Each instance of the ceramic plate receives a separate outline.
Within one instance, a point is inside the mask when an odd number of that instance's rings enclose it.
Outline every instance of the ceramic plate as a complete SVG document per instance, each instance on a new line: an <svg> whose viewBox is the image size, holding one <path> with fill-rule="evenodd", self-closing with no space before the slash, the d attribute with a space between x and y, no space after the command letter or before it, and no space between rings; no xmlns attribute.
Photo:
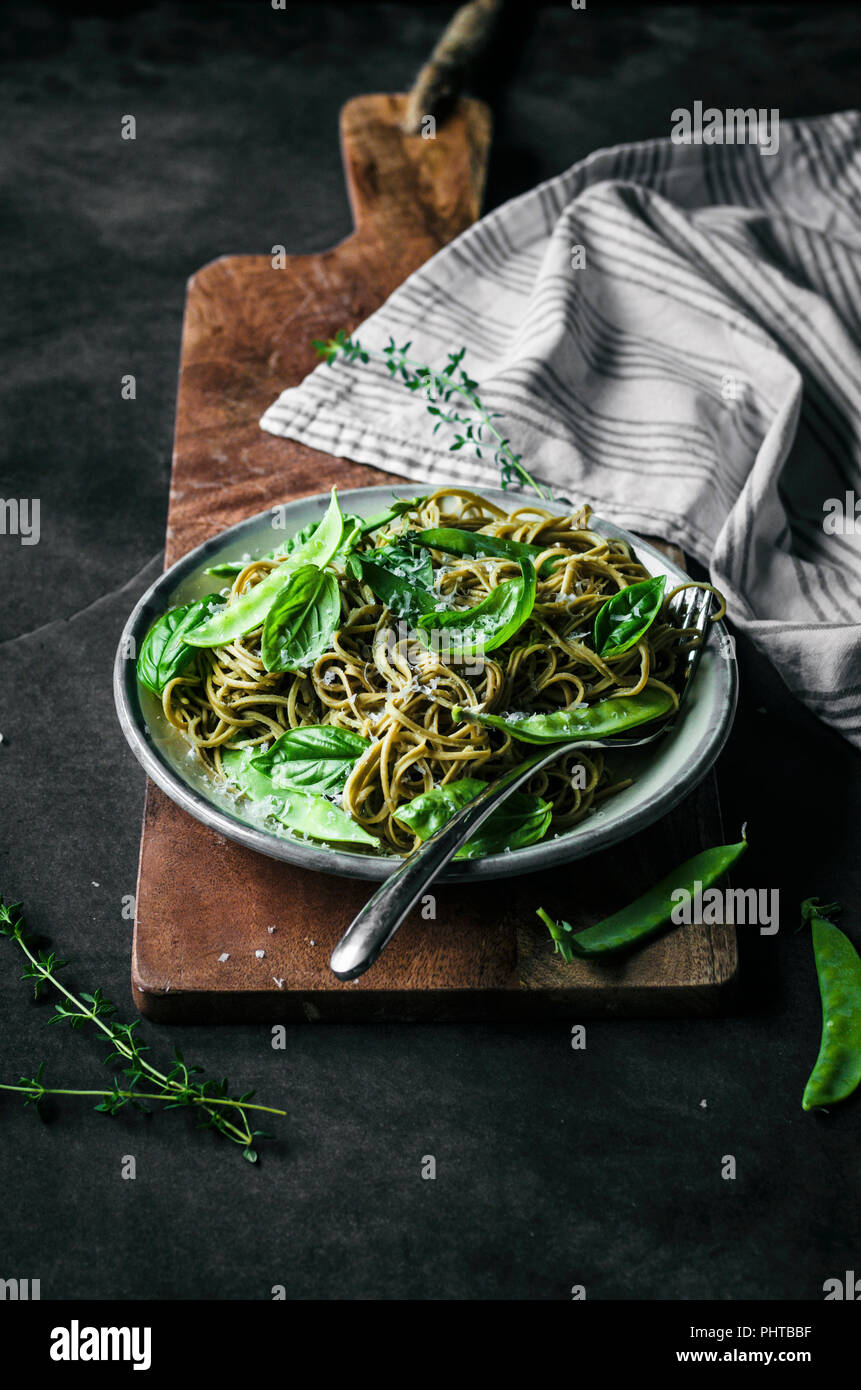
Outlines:
<svg viewBox="0 0 861 1390"><path fill-rule="evenodd" d="M115 659L114 694L121 727L134 754L152 780L185 811L225 836L263 854L327 873L382 881L401 860L397 857L334 848L272 831L253 822L233 796L219 789L194 753L165 719L158 699L137 683L134 660L125 654L136 652L153 621L169 608L219 588L226 582L203 574L208 565L270 551L278 539L322 517L330 500L327 494L297 500L279 508L279 530L273 535L271 509L228 529L189 553L163 574L142 597L126 624ZM692 790L712 766L728 736L735 708L738 681L732 644L722 622L715 624L681 717L672 734L652 747L614 755L614 768L633 779L633 785L609 799L577 827L535 845L453 865L443 877L450 880L501 877L530 873L591 854L630 836L665 815ZM669 588L689 577L652 545L613 524L593 517L589 525L603 535L624 538L635 547L640 562L653 574L667 574ZM396 484L338 493L344 511L368 517L384 508L393 496L419 496L429 488ZM523 502L521 497L486 488L482 494L509 511ZM567 511L561 504L546 504L549 510Z"/></svg>

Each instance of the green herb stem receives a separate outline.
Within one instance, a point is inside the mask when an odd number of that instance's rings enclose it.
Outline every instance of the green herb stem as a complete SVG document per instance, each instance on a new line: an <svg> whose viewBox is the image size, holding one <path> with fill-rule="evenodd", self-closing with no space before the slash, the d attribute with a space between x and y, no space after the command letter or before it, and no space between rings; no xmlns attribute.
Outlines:
<svg viewBox="0 0 861 1390"><path fill-rule="evenodd" d="M29 963L23 977L34 981L34 992L38 994L43 985L50 984L65 998L71 1008L59 1003L49 1023L68 1019L75 1029L90 1021L109 1039L114 1050L105 1060L108 1064L116 1058L133 1064L126 1072L132 1083L130 1089L121 1089L115 1079L113 1088L84 1089L46 1087L41 1080L42 1065L34 1078L22 1077L18 1085L0 1084L0 1090L22 1093L36 1104L47 1094L92 1095L102 1098L97 1108L113 1115L128 1102L137 1105L144 1100L158 1101L170 1108L185 1105L195 1106L208 1117L204 1127L213 1126L234 1142L242 1145L244 1156L254 1163L257 1156L252 1146L255 1136L264 1132L250 1130L246 1109L284 1116L285 1111L251 1102L252 1091L239 1099L226 1096L227 1081L220 1083L221 1094L210 1094L206 1088L215 1084L194 1082L190 1078L201 1069L187 1066L176 1050L174 1067L168 1075L151 1064L143 1055L144 1050L132 1034L137 1024L110 1024L104 1016L114 1013L114 1006L97 991L80 999L58 979L55 972L67 963L40 951L38 956L31 951L25 937L22 918L13 918L14 907L6 906L0 897L0 932L18 943ZM156 1083L157 1091L149 1092L134 1089L140 1080ZM226 1107L237 1111L242 1125L233 1123L223 1112Z"/></svg>
<svg viewBox="0 0 861 1390"><path fill-rule="evenodd" d="M393 379L400 379L409 390L422 393L426 399L428 412L437 417L434 434L444 423L455 428L455 440L450 446L451 453L471 445L478 459L482 459L488 435L492 436L495 461L500 470L501 484L505 490L512 481L532 487L542 500L552 500L552 494L534 479L523 464L521 455L514 453L508 438L504 437L494 422L503 416L485 407L478 394L478 385L461 366L466 350L450 353L445 367L438 371L407 356L411 343L399 348L391 337L387 347L381 351L367 348L340 330L333 339L325 341L315 340L313 345L322 359L331 365L339 357L350 363L376 361L384 364ZM455 396L465 401L474 414L474 418L459 412L451 403Z"/></svg>
<svg viewBox="0 0 861 1390"><path fill-rule="evenodd" d="M126 1099L165 1101L164 1093L151 1093L118 1089L85 1089L48 1087L40 1085L15 1085L0 1083L0 1090L29 1094L50 1095L94 1096L107 1097L118 1095ZM230 1106L260 1111L283 1116L287 1113L282 1110L254 1103L243 1102L232 1098L207 1098L191 1096L189 1100L189 1104Z"/></svg>

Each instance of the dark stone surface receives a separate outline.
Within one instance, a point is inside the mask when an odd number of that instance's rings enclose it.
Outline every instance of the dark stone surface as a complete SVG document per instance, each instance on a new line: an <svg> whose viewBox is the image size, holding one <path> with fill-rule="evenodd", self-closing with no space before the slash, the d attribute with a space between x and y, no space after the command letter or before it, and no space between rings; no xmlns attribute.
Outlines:
<svg viewBox="0 0 861 1390"><path fill-rule="evenodd" d="M861 936L858 757L799 710L748 650L741 650L743 697L736 733L719 767L728 829L748 818L753 843L740 884L780 889L783 926L777 938L744 937L743 996L735 1016L719 1020L591 1023L586 1052L572 1052L566 1027L296 1027L279 1053L261 1028L145 1030L157 1058L174 1045L289 1112L257 1170L181 1114L109 1121L68 1099L44 1127L12 1097L0 1100L0 1277L41 1278L43 1297L267 1298L274 1283L300 1298L563 1298L579 1282L593 1299L821 1298L823 1279L857 1266L858 1103L824 1115L803 1115L799 1098L819 1041L818 997L808 937L794 933L798 899L816 891L846 902L848 928ZM0 610L0 886L73 963L78 985L101 984L129 1018L129 926L121 902L134 888L144 783L115 722L109 686L113 648L129 607L160 568L184 279L221 252L324 248L350 228L336 139L337 108L355 92L405 88L451 6L289 4L286 15L259 4L125 4L120 7L8 6L3 31L5 328L3 495L41 498L42 538L34 547L0 535L3 604ZM516 69L500 107L488 202L495 203L605 143L665 132L672 107L699 99L719 105L778 105L785 116L852 105L861 21L849 8L571 11L565 6L530 10L493 71ZM1 942L0 1076L10 1082L43 1058L55 1084L97 1085L102 1075L99 1043L43 1028L49 1010L29 1004L12 946ZM137 142L119 140L122 114L137 116ZM137 400L120 400L120 376L136 374ZM422 1155L437 1156L437 1181L420 1180ZM120 1179L122 1155L137 1157L137 1180ZM724 1154L736 1156L737 1179L721 1180Z"/></svg>

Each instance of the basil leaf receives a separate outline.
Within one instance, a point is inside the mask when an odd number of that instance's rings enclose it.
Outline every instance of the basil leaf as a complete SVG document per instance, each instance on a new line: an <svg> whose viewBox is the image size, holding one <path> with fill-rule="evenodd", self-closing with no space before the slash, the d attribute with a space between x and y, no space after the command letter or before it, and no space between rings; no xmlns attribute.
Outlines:
<svg viewBox="0 0 861 1390"><path fill-rule="evenodd" d="M301 670L310 666L329 645L340 620L341 603L337 579L331 572L320 570L313 563L301 566L293 572L287 584L273 601L264 621L261 645L261 657L267 671Z"/></svg>
<svg viewBox="0 0 861 1390"><path fill-rule="evenodd" d="M391 573L433 593L433 566L431 558L426 551L402 542L396 542L374 551L374 562L383 566Z"/></svg>
<svg viewBox="0 0 861 1390"><path fill-rule="evenodd" d="M525 846L541 839L549 827L552 815L552 805L537 796L522 792L514 792L483 823L455 855L455 859L469 859ZM395 812L396 819L409 827L424 842L449 821L454 814L482 791L488 783L478 779L464 778L421 794L408 804Z"/></svg>
<svg viewBox="0 0 861 1390"><path fill-rule="evenodd" d="M277 820L284 827L314 839L341 844L354 843L380 848L378 840L367 832L345 812L322 795L293 789L275 790L270 778L253 766L251 749L226 750L222 755L222 764L226 773L261 811Z"/></svg>
<svg viewBox="0 0 861 1390"><path fill-rule="evenodd" d="M138 680L155 694L161 695L169 681L186 669L195 655L194 650L185 644L184 638L191 630L224 604L224 600L220 595L212 594L198 601L172 609L160 617L146 635L141 647L136 666Z"/></svg>
<svg viewBox="0 0 861 1390"><path fill-rule="evenodd" d="M353 553L361 543L370 533L387 525L392 520L408 511L413 510L427 501L427 497L415 499L396 499L392 507L367 519L351 515L345 515L345 524L344 535L336 557L345 557L347 570L357 578L361 579L361 569Z"/></svg>
<svg viewBox="0 0 861 1390"><path fill-rule="evenodd" d="M535 568L530 560L521 560L521 577L504 581L497 586L476 606L465 610L437 612L421 616L419 626L425 630L442 629L455 632L458 637L458 652L463 655L490 651L500 646L518 631L528 619L534 606L537 578Z"/></svg>
<svg viewBox="0 0 861 1390"><path fill-rule="evenodd" d="M369 585L375 596L389 608L394 615L413 625L422 614L434 614L441 601L436 593L419 584L410 581L396 574L377 561L368 559L355 553L350 559L359 566L361 579Z"/></svg>
<svg viewBox="0 0 861 1390"><path fill-rule="evenodd" d="M320 792L342 790L357 760L370 745L370 741L351 731L328 725L314 725L288 730L278 738L271 748L251 760L252 766L270 777L275 788L293 787Z"/></svg>
<svg viewBox="0 0 861 1390"><path fill-rule="evenodd" d="M274 601L289 584L292 575L300 565L313 565L322 569L338 549L343 532L344 520L333 488L329 509L322 520L287 559L273 569L265 578L241 595L230 600L221 612L186 637L190 645L209 647L222 646L251 631L263 622Z"/></svg>
<svg viewBox="0 0 861 1390"><path fill-rule="evenodd" d="M661 575L630 585L614 594L597 612L594 624L594 643L596 653L604 659L618 656L636 644L654 621L661 609L667 576Z"/></svg>
<svg viewBox="0 0 861 1390"><path fill-rule="evenodd" d="M549 829L552 817L552 805L538 796L520 791L512 793L478 828L474 834L454 857L460 859L471 859L525 847L541 840Z"/></svg>
<svg viewBox="0 0 861 1390"><path fill-rule="evenodd" d="M409 539L419 544L459 556L485 557L489 556L519 560L535 560L546 547L453 528L431 528L417 533L410 533ZM542 563L538 573L542 577L552 569L554 560L547 560Z"/></svg>
<svg viewBox="0 0 861 1390"><path fill-rule="evenodd" d="M489 784L479 779L463 778L420 794L407 804L396 809L395 818L409 827L424 842L444 826L452 816L482 791Z"/></svg>
<svg viewBox="0 0 861 1390"><path fill-rule="evenodd" d="M517 716L497 716L467 711L457 706L452 709L453 720L465 719L502 730L522 741L537 744L549 744L614 736L640 724L664 717L672 711L674 703L668 692L658 687L648 686L636 695L608 698L590 705L581 705L548 714Z"/></svg>

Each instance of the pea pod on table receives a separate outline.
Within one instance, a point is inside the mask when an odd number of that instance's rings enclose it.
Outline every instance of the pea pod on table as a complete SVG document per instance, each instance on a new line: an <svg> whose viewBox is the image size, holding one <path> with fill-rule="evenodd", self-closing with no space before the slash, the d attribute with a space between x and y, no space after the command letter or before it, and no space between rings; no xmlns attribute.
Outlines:
<svg viewBox="0 0 861 1390"><path fill-rule="evenodd" d="M831 1105L848 1097L861 1083L861 958L849 938L827 918L836 908L836 904L819 907L817 899L808 899L802 905L802 917L811 923L814 954L822 1004L822 1030L819 1054L803 1094L802 1106L804 1110Z"/></svg>
<svg viewBox="0 0 861 1390"><path fill-rule="evenodd" d="M599 960L622 954L643 944L652 938L670 921L673 911L679 904L680 891L684 890L692 897L715 884L747 849L747 841L743 839L738 843L720 846L701 852L681 864L635 901L595 925L575 934L572 927L567 922L553 923L542 907L537 914L549 929L559 951L567 961L576 957Z"/></svg>

